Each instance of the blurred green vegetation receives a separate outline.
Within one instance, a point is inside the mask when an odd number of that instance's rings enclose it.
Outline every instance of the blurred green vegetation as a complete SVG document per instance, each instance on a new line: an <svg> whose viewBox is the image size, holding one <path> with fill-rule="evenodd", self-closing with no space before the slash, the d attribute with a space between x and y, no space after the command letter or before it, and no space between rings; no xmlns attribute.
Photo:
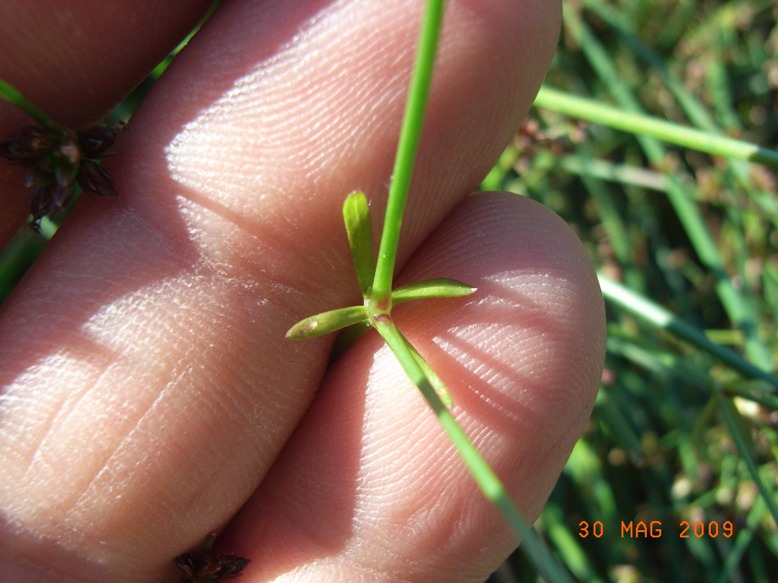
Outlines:
<svg viewBox="0 0 778 583"><path fill-rule="evenodd" d="M586 121L587 111L569 117L549 106L536 108L485 184L537 199L564 217L584 242L601 275L608 311L607 363L594 413L537 525L555 553L580 581L657 582L774 582L778 565L778 398L775 371L778 342L778 195L776 167L707 154L647 138L638 127L617 130ZM545 86L623 112L635 113L770 148L778 144L778 6L774 1L580 0L566 2L562 39ZM538 580L520 550L489 580L495 583Z"/></svg>

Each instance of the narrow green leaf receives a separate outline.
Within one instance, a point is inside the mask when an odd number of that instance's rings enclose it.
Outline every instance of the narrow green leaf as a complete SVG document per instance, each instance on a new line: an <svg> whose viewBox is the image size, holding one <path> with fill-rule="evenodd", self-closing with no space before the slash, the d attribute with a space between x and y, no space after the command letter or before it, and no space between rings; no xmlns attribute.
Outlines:
<svg viewBox="0 0 778 583"><path fill-rule="evenodd" d="M393 305L404 302L421 299L463 297L472 294L478 289L453 279L445 278L435 278L417 282L396 288L392 292L392 301Z"/></svg>
<svg viewBox="0 0 778 583"><path fill-rule="evenodd" d="M297 323L286 333L286 337L292 339L301 339L310 338L326 334L346 327L368 321L368 313L364 306L351 306L321 313L305 318Z"/></svg>
<svg viewBox="0 0 778 583"><path fill-rule="evenodd" d="M548 109L635 134L647 135L666 142L718 156L740 158L778 168L778 151L739 140L683 126L677 123L638 113L629 112L611 105L604 105L593 100L566 94L544 85L538 93L534 105L541 108Z"/></svg>
<svg viewBox="0 0 778 583"><path fill-rule="evenodd" d="M360 191L355 191L348 195L343 206L343 215L350 248L362 296L367 296L372 285L375 269L372 246L372 227L366 195Z"/></svg>
<svg viewBox="0 0 778 583"><path fill-rule="evenodd" d="M24 110L26 114L42 125L50 127L59 127L48 114L28 99L14 87L0 78L0 97Z"/></svg>
<svg viewBox="0 0 778 583"><path fill-rule="evenodd" d="M710 341L702 331L669 311L663 307L636 293L617 282L601 274L597 275L604 296L607 300L650 324L669 331L712 355L747 377L763 380L770 384L774 392L778 387L778 377L738 355L728 348Z"/></svg>

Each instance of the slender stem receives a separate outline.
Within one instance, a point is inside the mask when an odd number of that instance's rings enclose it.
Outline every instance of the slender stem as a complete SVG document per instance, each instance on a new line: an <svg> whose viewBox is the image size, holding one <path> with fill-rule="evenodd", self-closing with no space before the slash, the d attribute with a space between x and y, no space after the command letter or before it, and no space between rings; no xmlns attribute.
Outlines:
<svg viewBox="0 0 778 583"><path fill-rule="evenodd" d="M419 364L408 342L389 317L383 316L374 320L374 327L390 347L410 379L417 387L437 416L446 408L432 384Z"/></svg>
<svg viewBox="0 0 778 583"><path fill-rule="evenodd" d="M410 379L417 387L428 404L433 410L440 424L457 450L486 499L490 501L503 516L513 531L521 538L524 551L543 577L549 582L570 582L570 576L551 556L545 546L523 517L506 490L505 486L486 461L440 398L432 383L419 365L414 355L415 350L405 338L388 316L375 320L375 327L395 355Z"/></svg>
<svg viewBox="0 0 778 583"><path fill-rule="evenodd" d="M0 98L1 98L19 107L40 124L44 126L53 127L57 126L53 119L44 111L28 99L20 92L10 84L0 79Z"/></svg>
<svg viewBox="0 0 778 583"><path fill-rule="evenodd" d="M435 57L443 14L443 0L431 0L426 3L426 8L422 24L416 61L409 91L409 96L399 140L397 154L387 203L387 207L372 292L373 301L380 305L388 305L391 296L392 282L403 216L411 182L412 174L421 134L431 83Z"/></svg>
<svg viewBox="0 0 778 583"><path fill-rule="evenodd" d="M650 116L627 112L609 105L604 105L588 99L565 94L557 90L544 86L536 97L535 106L554 111L635 134L640 134L656 138L660 140L717 156L739 158L778 168L778 151L723 136L686 127Z"/></svg>
<svg viewBox="0 0 778 583"><path fill-rule="evenodd" d="M772 391L778 390L778 378L760 367L746 360L731 350L708 339L704 332L675 315L661 306L635 293L616 282L600 274L599 281L604 296L610 301L633 314L637 317L661 328L666 329L712 355L747 377L763 380L770 384Z"/></svg>

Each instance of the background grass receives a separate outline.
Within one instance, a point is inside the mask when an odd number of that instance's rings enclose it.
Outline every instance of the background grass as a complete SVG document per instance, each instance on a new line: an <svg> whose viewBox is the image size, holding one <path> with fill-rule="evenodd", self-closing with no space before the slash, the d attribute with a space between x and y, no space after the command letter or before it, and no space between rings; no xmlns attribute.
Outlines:
<svg viewBox="0 0 778 583"><path fill-rule="evenodd" d="M590 425L574 452L537 525L553 552L581 581L733 581L773 581L778 570L777 488L778 478L778 380L774 378L778 304L778 191L775 167L675 146L642 136L637 123L620 130L584 121L586 109L571 117L550 105L536 108L484 185L537 199L564 217L580 235L603 278L608 308L608 352L602 387ZM768 147L778 144L778 9L773 0L571 0L567 2L562 40L546 86L625 112L632 112ZM25 229L0 255L0 301L6 297L55 228L45 221L42 236ZM530 564L519 550L490 578L491 583L538 580ZM126 119L167 64L162 62L150 79L113 112L111 121ZM622 534L621 522L654 527ZM691 524L687 538L682 538L683 520ZM583 536L582 522L589 524L589 536ZM729 523L734 535L724 536Z"/></svg>
<svg viewBox="0 0 778 583"><path fill-rule="evenodd" d="M778 196L776 168L673 146L639 135L640 128L616 130L563 115L551 107L537 107L485 184L537 199L567 219L584 242L603 279L608 309L607 365L592 420L567 465L537 525L551 548L580 581L661 582L775 581L778 567L777 495L778 405L775 366L778 301ZM626 112L643 114L720 136L730 136L768 147L778 144L778 12L774 1L589 0L566 3L563 36L545 86ZM491 577L492 582L532 581L538 578L519 551ZM632 537L621 529L622 521L633 526ZM683 539L684 520L692 526ZM734 535L723 536L730 523Z"/></svg>

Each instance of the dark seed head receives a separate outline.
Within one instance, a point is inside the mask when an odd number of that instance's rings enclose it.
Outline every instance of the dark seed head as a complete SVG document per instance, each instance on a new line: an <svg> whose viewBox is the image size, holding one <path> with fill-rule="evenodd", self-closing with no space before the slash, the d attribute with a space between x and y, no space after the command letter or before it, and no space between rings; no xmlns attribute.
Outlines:
<svg viewBox="0 0 778 583"><path fill-rule="evenodd" d="M19 135L0 144L0 156L14 163L29 168L24 184L35 191L30 205L33 218L32 227L37 230L43 217L53 215L64 209L72 199L77 185L83 189L101 195L116 195L117 191L112 180L96 159L101 158L109 153L119 131L102 126L95 126L76 132L60 127L29 126Z"/></svg>
<svg viewBox="0 0 778 583"><path fill-rule="evenodd" d="M215 573L216 577L222 579L232 579L240 576L241 572L247 565L250 561L247 559L233 555L223 555L218 557L219 566Z"/></svg>
<svg viewBox="0 0 778 583"><path fill-rule="evenodd" d="M93 192L100 195L118 195L112 179L105 169L94 161L86 159L81 164L79 173L77 177L77 181L79 185L83 190Z"/></svg>
<svg viewBox="0 0 778 583"><path fill-rule="evenodd" d="M77 134L84 156L88 158L100 158L107 154L113 146L116 138L120 130L109 128L105 126L94 126L80 131Z"/></svg>
<svg viewBox="0 0 778 583"><path fill-rule="evenodd" d="M178 567L184 574L183 583L216 583L220 581L239 577L242 571L250 561L247 559L230 554L221 555L212 551L213 538L210 534L204 546L204 550L185 553L176 557L175 562Z"/></svg>
<svg viewBox="0 0 778 583"><path fill-rule="evenodd" d="M25 129L21 135L0 144L0 156L1 156L14 163L22 165L29 165L36 162L45 156L56 146L58 142L56 136L52 134L50 130L39 126L30 126Z"/></svg>

